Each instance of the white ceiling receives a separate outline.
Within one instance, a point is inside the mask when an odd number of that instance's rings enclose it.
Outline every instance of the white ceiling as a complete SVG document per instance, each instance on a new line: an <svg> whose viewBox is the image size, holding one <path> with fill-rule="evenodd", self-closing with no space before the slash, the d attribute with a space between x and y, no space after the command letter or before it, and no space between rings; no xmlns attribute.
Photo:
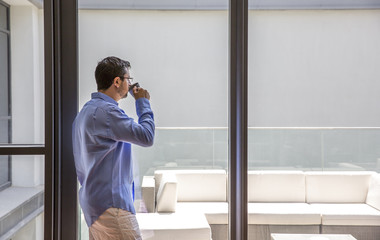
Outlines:
<svg viewBox="0 0 380 240"><path fill-rule="evenodd" d="M199 9L227 9L230 0L78 0L78 5L79 9L168 9L166 10L175 9L182 9L186 10ZM368 9L380 8L380 0L299 0L248 0L250 9L363 9L370 8ZM43 0L6 0L4 1L11 5L26 5L31 3L40 8L43 6Z"/></svg>

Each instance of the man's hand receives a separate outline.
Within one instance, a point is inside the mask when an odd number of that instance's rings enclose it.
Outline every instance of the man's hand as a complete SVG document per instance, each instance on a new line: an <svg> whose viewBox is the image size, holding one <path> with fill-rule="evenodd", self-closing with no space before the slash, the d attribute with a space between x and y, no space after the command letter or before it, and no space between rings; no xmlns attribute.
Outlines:
<svg viewBox="0 0 380 240"><path fill-rule="evenodd" d="M140 87L134 87L133 90L133 95L136 100L143 97L148 99L149 101L150 99L150 95L148 91Z"/></svg>

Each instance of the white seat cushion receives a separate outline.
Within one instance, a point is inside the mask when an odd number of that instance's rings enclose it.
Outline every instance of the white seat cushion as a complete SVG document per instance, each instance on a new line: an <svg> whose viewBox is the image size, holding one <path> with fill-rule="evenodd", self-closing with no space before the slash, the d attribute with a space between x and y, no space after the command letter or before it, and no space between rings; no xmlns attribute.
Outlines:
<svg viewBox="0 0 380 240"><path fill-rule="evenodd" d="M157 195L157 212L164 213L175 212L176 208L177 198L178 187L177 186L177 180L175 175L173 174L165 174L162 178L160 186Z"/></svg>
<svg viewBox="0 0 380 240"><path fill-rule="evenodd" d="M375 172L306 172L306 199L307 203L365 203L367 195L369 183L371 176Z"/></svg>
<svg viewBox="0 0 380 240"><path fill-rule="evenodd" d="M211 169L209 170L159 170L155 171L156 188L158 187L163 175L168 173L169 174L175 174L178 184L178 201L189 202L227 202L227 176L225 170L219 170Z"/></svg>
<svg viewBox="0 0 380 240"><path fill-rule="evenodd" d="M200 240L211 240L211 230L209 225L204 215L195 213L191 214L179 214L175 213L171 214L145 213L137 213L136 217L144 240L165 240L170 239L193 240L195 239Z"/></svg>
<svg viewBox="0 0 380 240"><path fill-rule="evenodd" d="M154 212L155 210L155 204L156 200L155 195L155 182L153 176L144 176L143 179L141 189L142 196L142 200L143 204L140 204L139 208L135 209L144 212Z"/></svg>
<svg viewBox="0 0 380 240"><path fill-rule="evenodd" d="M303 172L299 171L248 171L248 201L251 202L298 202L305 203L305 177Z"/></svg>
<svg viewBox="0 0 380 240"><path fill-rule="evenodd" d="M321 222L321 216L319 212L314 210L309 204L303 203L248 203L248 224L261 224L284 225L319 225Z"/></svg>
<svg viewBox="0 0 380 240"><path fill-rule="evenodd" d="M369 226L380 226L380 211L366 204L311 204L311 207L322 214L322 225L343 225L350 226L348 225Z"/></svg>
<svg viewBox="0 0 380 240"><path fill-rule="evenodd" d="M209 224L228 224L228 203L226 202L178 202L177 205L176 212L185 214L197 212L200 213L205 214L207 220Z"/></svg>
<svg viewBox="0 0 380 240"><path fill-rule="evenodd" d="M367 196L366 203L371 206L377 209L378 210L380 210L380 174L373 174L371 178Z"/></svg>

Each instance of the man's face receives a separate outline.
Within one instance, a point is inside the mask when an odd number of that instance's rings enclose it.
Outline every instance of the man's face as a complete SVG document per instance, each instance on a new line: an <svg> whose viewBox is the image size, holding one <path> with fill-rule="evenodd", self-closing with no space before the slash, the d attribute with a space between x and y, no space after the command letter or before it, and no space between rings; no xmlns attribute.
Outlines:
<svg viewBox="0 0 380 240"><path fill-rule="evenodd" d="M118 92L121 98L126 98L128 95L129 87L131 84L131 78L129 74L129 70L127 69L125 74L124 75L120 85L120 89L119 87Z"/></svg>

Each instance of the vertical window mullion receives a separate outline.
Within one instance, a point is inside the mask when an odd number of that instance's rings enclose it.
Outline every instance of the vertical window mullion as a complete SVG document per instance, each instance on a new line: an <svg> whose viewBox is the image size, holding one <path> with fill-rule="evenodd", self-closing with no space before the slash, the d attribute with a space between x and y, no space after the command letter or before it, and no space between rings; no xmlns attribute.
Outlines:
<svg viewBox="0 0 380 240"><path fill-rule="evenodd" d="M248 120L247 107L247 57L248 43L247 39L248 23L248 0L230 0L229 19L229 32L230 36L229 47L229 67L230 71L229 76L229 92L230 90L229 102L229 179L229 240L246 240L248 235L247 199L247 139L248 131L247 124Z"/></svg>
<svg viewBox="0 0 380 240"><path fill-rule="evenodd" d="M45 187L45 239L77 239L77 185L75 169L71 146L71 127L78 108L77 77L77 15L77 0L44 0L45 62L45 139L46 146Z"/></svg>

